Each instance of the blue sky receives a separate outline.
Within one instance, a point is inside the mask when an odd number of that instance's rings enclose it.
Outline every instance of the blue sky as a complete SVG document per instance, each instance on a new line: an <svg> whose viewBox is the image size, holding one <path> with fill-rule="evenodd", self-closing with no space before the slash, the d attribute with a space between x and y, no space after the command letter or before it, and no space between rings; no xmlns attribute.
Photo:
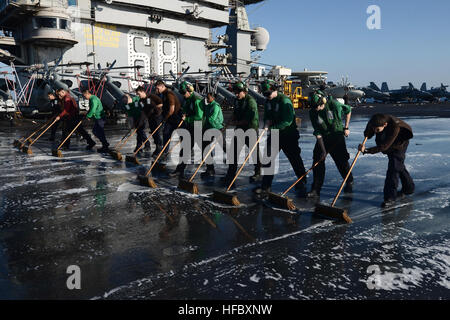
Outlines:
<svg viewBox="0 0 450 320"><path fill-rule="evenodd" d="M418 88L425 80L429 86L438 86L442 82L450 84L450 1L444 0L421 1L417 0L341 0L304 1L298 0L268 0L262 5L252 5L247 8L250 24L264 27L269 31L271 38L268 48L262 55L260 62L281 65L297 70L323 70L329 72L328 80L337 81L346 75L356 85L368 85L371 80L380 85L382 81L387 81L391 88L397 88L411 81ZM369 16L366 12L368 5L378 5L381 9L381 30L369 30L366 26L366 21Z"/></svg>

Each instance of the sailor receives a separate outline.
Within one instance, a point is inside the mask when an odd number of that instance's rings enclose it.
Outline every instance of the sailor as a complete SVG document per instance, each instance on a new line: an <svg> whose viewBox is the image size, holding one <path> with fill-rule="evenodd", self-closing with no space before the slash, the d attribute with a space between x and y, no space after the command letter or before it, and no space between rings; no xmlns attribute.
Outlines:
<svg viewBox="0 0 450 320"><path fill-rule="evenodd" d="M264 113L264 127L269 130L269 134L267 146L268 150L271 150L271 131L279 131L279 148L276 152L283 151L290 163L295 173L298 178L305 174L305 169L301 155L301 150L299 146L299 140L300 136L297 128L296 117L292 102L290 98L278 91L278 85L272 80L265 80L261 85L261 91L266 98ZM254 191L257 194L265 194L271 191L271 187L274 175L265 173L263 177L261 187L255 188ZM306 196L306 179L304 179L296 185L296 189L302 196ZM262 166L265 167L272 167L271 163ZM273 159L276 156L271 154Z"/></svg>
<svg viewBox="0 0 450 320"><path fill-rule="evenodd" d="M139 95L135 96L132 98L129 94L125 94L125 98L126 102L125 109L127 114L132 120L132 128L137 129L136 134L136 146L133 152L136 152L147 138L144 130L144 126L140 126L141 114L143 110L143 105L139 103L141 99ZM148 150L150 150L150 144L148 141L145 147ZM136 90L137 93L139 88L140 91L140 87L139 86Z"/></svg>
<svg viewBox="0 0 450 320"><path fill-rule="evenodd" d="M139 122L139 127L145 128L145 120L147 119L149 125L150 135L159 126L162 121L162 99L158 96L154 94L148 93L147 94L146 90L141 86L136 89L136 92L140 99L139 101L139 105L142 111ZM152 137L156 146L155 150L153 155L157 155L163 149L162 131L160 127L155 133ZM150 144L151 143L147 142L144 150L150 150Z"/></svg>
<svg viewBox="0 0 450 320"><path fill-rule="evenodd" d="M222 109L219 103L215 99L215 95L211 92L209 92L206 97L201 103L201 108L203 111L203 130L205 131L210 129L214 129L221 130L224 128L224 119ZM210 178L214 177L215 173L214 164L212 163L206 165L206 170L201 175L202 178ZM205 141L203 143L203 154L205 154L209 151L212 146L213 142ZM210 153L210 158L213 159L214 157L214 151Z"/></svg>
<svg viewBox="0 0 450 320"><path fill-rule="evenodd" d="M62 119L64 120L63 129L63 135L62 139L65 139L77 125L80 120L79 109L77 103L73 97L71 96L69 92L63 89L58 89L56 92L59 99L60 99L63 109L63 111L54 119L58 121ZM76 132L80 134L85 139L88 144L85 150L90 150L94 147L96 143L86 131L82 124L77 128ZM70 146L70 136L61 148L68 150Z"/></svg>
<svg viewBox="0 0 450 320"><path fill-rule="evenodd" d="M396 199L405 195L414 194L415 186L414 182L406 168L404 163L406 156L406 152L409 144L409 140L413 138L412 128L405 122L391 115L381 114L375 114L369 121L364 132L364 136L370 139L376 134L376 146L371 148L365 148L365 146L360 144L358 148L363 154L376 154L380 152L387 155L389 160L384 187L384 201L381 207L388 207L395 203ZM403 187L399 193L397 190L400 178Z"/></svg>
<svg viewBox="0 0 450 320"><path fill-rule="evenodd" d="M239 81L233 85L233 91L236 95L237 101L233 111L232 119L230 124L235 126L237 129L241 129L245 132L253 129L258 137L259 119L258 106L256 101L248 92L248 88L244 82ZM238 156L242 150L237 150L238 141L236 136L232 145L234 146L233 154L234 158L233 163L229 165L227 173L223 179L225 184L229 184L233 180L237 170L238 164ZM254 167L254 175L250 177L250 182L256 182L260 180L261 168L259 147L259 143L255 151L256 155L256 163ZM242 142L250 148L248 137Z"/></svg>
<svg viewBox="0 0 450 320"><path fill-rule="evenodd" d="M188 131L190 135L190 145L192 151L195 145L194 132L194 125L202 125L203 114L203 110L201 106L202 100L200 97L195 94L193 85L187 81L183 81L179 87L179 92L183 95L184 99L182 106L182 112L184 116L184 121L182 127ZM180 157L181 161L178 165L174 171L169 174L171 176L179 176L183 179L186 164L183 160L183 147L180 151ZM200 148L203 146L199 146Z"/></svg>
<svg viewBox="0 0 450 320"><path fill-rule="evenodd" d="M164 145L168 142L172 135L172 134L179 125L183 117L181 106L179 99L171 89L167 88L163 80L158 80L155 85L156 85L156 91L160 96L163 101L162 114L164 124L163 125L163 143ZM166 148L164 152L163 157L167 156L170 148Z"/></svg>
<svg viewBox="0 0 450 320"><path fill-rule="evenodd" d="M308 194L308 197L313 198L319 197L325 176L325 159L328 153L331 155L342 177L345 178L349 171L350 167L348 161L350 157L346 145L345 137L348 137L350 133L349 129L349 125L351 117L351 107L338 101L331 97L327 97L322 90L316 90L309 94L308 102L311 108L309 112L310 118L314 131L313 133L316 138L316 142L313 153L313 163L321 162L313 169L313 182L311 190ZM353 180L352 174L350 174L343 192L352 192ZM343 119L345 116L345 126L343 126Z"/></svg>
<svg viewBox="0 0 450 320"><path fill-rule="evenodd" d="M107 141L104 130L105 120L106 116L102 104L101 100L90 92L86 87L82 92L85 99L89 100L89 110L86 117L89 121L94 117L94 125L92 131L95 136L100 140L102 144L102 148L96 150L100 153L105 153L109 151L109 144Z"/></svg>
<svg viewBox="0 0 450 320"><path fill-rule="evenodd" d="M52 117L55 117L61 113L61 106L60 102L57 97L55 92L51 91L49 91L47 95L50 102L51 111L52 113ZM52 126L51 130L51 134L49 140L50 141L55 141L56 132L59 126L60 122L58 121Z"/></svg>

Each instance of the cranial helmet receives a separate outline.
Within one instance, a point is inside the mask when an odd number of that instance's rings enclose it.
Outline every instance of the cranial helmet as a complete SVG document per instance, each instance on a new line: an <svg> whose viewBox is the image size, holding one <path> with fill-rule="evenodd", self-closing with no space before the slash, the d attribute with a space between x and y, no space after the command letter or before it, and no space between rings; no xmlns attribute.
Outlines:
<svg viewBox="0 0 450 320"><path fill-rule="evenodd" d="M192 92L194 91L194 87L193 86L190 82L186 81L184 81L180 84L179 89L180 93L184 95L187 92Z"/></svg>
<svg viewBox="0 0 450 320"><path fill-rule="evenodd" d="M317 108L317 107L327 103L327 96L320 90L315 90L309 94L309 103L312 108Z"/></svg>
<svg viewBox="0 0 450 320"><path fill-rule="evenodd" d="M236 92L247 91L247 87L245 83L241 81L238 82L233 85L233 91Z"/></svg>
<svg viewBox="0 0 450 320"><path fill-rule="evenodd" d="M268 79L266 80L264 80L260 85L260 86L261 91L265 96L272 92L277 90L278 89L278 85L277 84L274 80Z"/></svg>

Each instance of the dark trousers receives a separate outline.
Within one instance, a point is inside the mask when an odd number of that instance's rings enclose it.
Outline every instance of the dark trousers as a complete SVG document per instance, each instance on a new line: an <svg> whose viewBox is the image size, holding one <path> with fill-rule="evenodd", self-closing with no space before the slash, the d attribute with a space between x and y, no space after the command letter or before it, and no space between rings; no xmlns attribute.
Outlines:
<svg viewBox="0 0 450 320"><path fill-rule="evenodd" d="M330 154L335 163L337 168L343 179L346 177L350 168L348 161L350 157L346 147L346 143L344 135L339 135L337 136L333 136L323 137L323 141L325 146L326 152ZM325 176L325 161L323 161L313 169L313 181L312 188L320 193L320 191L323 185ZM320 146L317 141L313 153L313 162L314 164L320 160L322 155L322 151ZM353 182L353 176L351 173L347 181L348 182Z"/></svg>
<svg viewBox="0 0 450 320"><path fill-rule="evenodd" d="M238 145L237 137L234 137L233 144L233 155L234 153L233 163L229 165L227 173L228 178L229 177L234 177L236 174L238 166L238 161L239 155L242 149L237 151ZM259 175L261 171L260 152L260 148L259 143L254 151L255 154L256 152L256 163L254 166L254 171L255 175ZM244 144L249 148L249 152L254 146L252 145L250 146L249 138L247 137L246 136ZM252 160L253 158L253 153L252 155Z"/></svg>
<svg viewBox="0 0 450 320"><path fill-rule="evenodd" d="M404 164L406 153L409 143L408 141L401 150L396 150L392 151L387 154L389 160L384 189L384 200L395 200L397 196L397 190L400 178L402 185L402 189L407 193L414 193L415 185L411 177Z"/></svg>
<svg viewBox="0 0 450 320"><path fill-rule="evenodd" d="M172 136L173 133L177 128L182 118L181 114L175 114L177 115L172 115L165 123L163 127L162 133L163 139L163 144L165 145L169 140ZM166 148L164 152L164 154L168 154L170 148Z"/></svg>
<svg viewBox="0 0 450 320"><path fill-rule="evenodd" d="M214 144L215 140L211 141L203 141L202 144L202 152L204 155L210 151ZM212 163L206 165L206 171L210 171L209 172L216 170L214 168L214 164ZM213 150L208 157L209 158L214 158L215 154ZM217 144L213 146L215 148ZM202 159L203 161L203 158Z"/></svg>
<svg viewBox="0 0 450 320"><path fill-rule="evenodd" d="M94 126L92 131L95 136L101 141L103 147L106 148L110 145L109 144L107 141L104 131L105 120L103 119L94 119Z"/></svg>
<svg viewBox="0 0 450 320"><path fill-rule="evenodd" d="M136 148L139 148L144 142L147 138L146 134L145 133L145 125L143 125L137 129L136 134L136 141L137 143ZM137 127L139 124L139 119L134 119L134 128L138 128ZM150 144L147 140L146 146L150 147Z"/></svg>
<svg viewBox="0 0 450 320"><path fill-rule="evenodd" d="M191 138L190 139L190 145L191 151L194 149L195 145L194 133L194 129L193 125L189 125L185 124L185 125L181 126L189 132ZM180 151L180 162L177 169L179 170L183 170L185 169L187 164L181 160L184 154L183 151L183 147ZM181 139L182 141L182 138Z"/></svg>
<svg viewBox="0 0 450 320"><path fill-rule="evenodd" d="M63 132L63 136L62 141L64 140L77 125L81 119L80 117L71 117L73 118L68 118L64 120ZM88 132L84 129L82 124L77 128L76 132L80 134L86 141L89 144L87 145L91 145L95 144ZM68 147L70 146L70 137L69 137L63 146Z"/></svg>
<svg viewBox="0 0 450 320"><path fill-rule="evenodd" d="M60 121L56 122L51 128L51 134L50 138L53 142L55 139L56 133L58 128L60 124Z"/></svg>
<svg viewBox="0 0 450 320"><path fill-rule="evenodd" d="M159 128L154 134L152 137L156 146L156 150L162 150L163 144L163 139L162 132L163 132L162 128ZM159 125L162 121L163 120L161 115L157 116L154 115L148 120L150 132L151 135L153 132Z"/></svg>
<svg viewBox="0 0 450 320"><path fill-rule="evenodd" d="M282 150L288 159L295 173L298 178L305 174L305 169L303 161L301 157L301 150L299 146L299 140L300 136L298 131L296 129L295 131L287 133L280 132L279 137L279 149L277 153ZM264 175L262 182L262 188L265 189L271 187L274 175ZM271 150L271 138L269 135L267 146L268 150ZM267 165L263 165L263 167L270 167L271 163ZM306 179L302 179L303 183L306 184Z"/></svg>

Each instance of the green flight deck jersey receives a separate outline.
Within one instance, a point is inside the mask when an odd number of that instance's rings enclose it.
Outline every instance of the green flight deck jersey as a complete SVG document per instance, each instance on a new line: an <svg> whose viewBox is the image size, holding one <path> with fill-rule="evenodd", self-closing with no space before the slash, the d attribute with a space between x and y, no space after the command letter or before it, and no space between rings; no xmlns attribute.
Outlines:
<svg viewBox="0 0 450 320"><path fill-rule="evenodd" d="M259 126L259 118L257 102L251 95L247 93L244 99L238 100L233 112L233 116L237 121L246 120L248 125L240 125L236 127L244 130L248 130L250 128L258 130Z"/></svg>
<svg viewBox="0 0 450 320"><path fill-rule="evenodd" d="M351 107L347 105L341 103L335 99L329 97L324 109L320 111L313 109L310 110L310 118L314 131L314 136L327 136L344 135L343 116L349 114L351 111Z"/></svg>
<svg viewBox="0 0 450 320"><path fill-rule="evenodd" d="M194 125L194 121L202 121L203 117L203 110L201 105L202 101L202 99L198 97L193 93L192 92L190 97L184 101L182 108L182 113L186 114L185 123L189 124L190 125Z"/></svg>
<svg viewBox="0 0 450 320"><path fill-rule="evenodd" d="M138 121L141 115L142 109L139 103L140 99L139 96L136 96L132 98L132 102L126 105L125 106L126 112L128 116L133 118Z"/></svg>
<svg viewBox="0 0 450 320"><path fill-rule="evenodd" d="M210 104L205 104L207 103L203 100L201 105L204 112L203 121L203 129L205 130L210 129L212 128L222 130L223 126L224 119L221 107L216 101L211 102Z"/></svg>
<svg viewBox="0 0 450 320"><path fill-rule="evenodd" d="M87 115L86 116L87 118L91 118L93 117L98 120L104 118L105 114L101 101L97 96L93 95L89 98L89 111Z"/></svg>
<svg viewBox="0 0 450 320"><path fill-rule="evenodd" d="M264 122L269 121L268 120L272 122L270 129L276 129L280 130L280 134L285 134L294 132L297 128L295 113L292 102L289 97L279 92L278 93L277 97L271 100L267 100L265 104L264 115Z"/></svg>

